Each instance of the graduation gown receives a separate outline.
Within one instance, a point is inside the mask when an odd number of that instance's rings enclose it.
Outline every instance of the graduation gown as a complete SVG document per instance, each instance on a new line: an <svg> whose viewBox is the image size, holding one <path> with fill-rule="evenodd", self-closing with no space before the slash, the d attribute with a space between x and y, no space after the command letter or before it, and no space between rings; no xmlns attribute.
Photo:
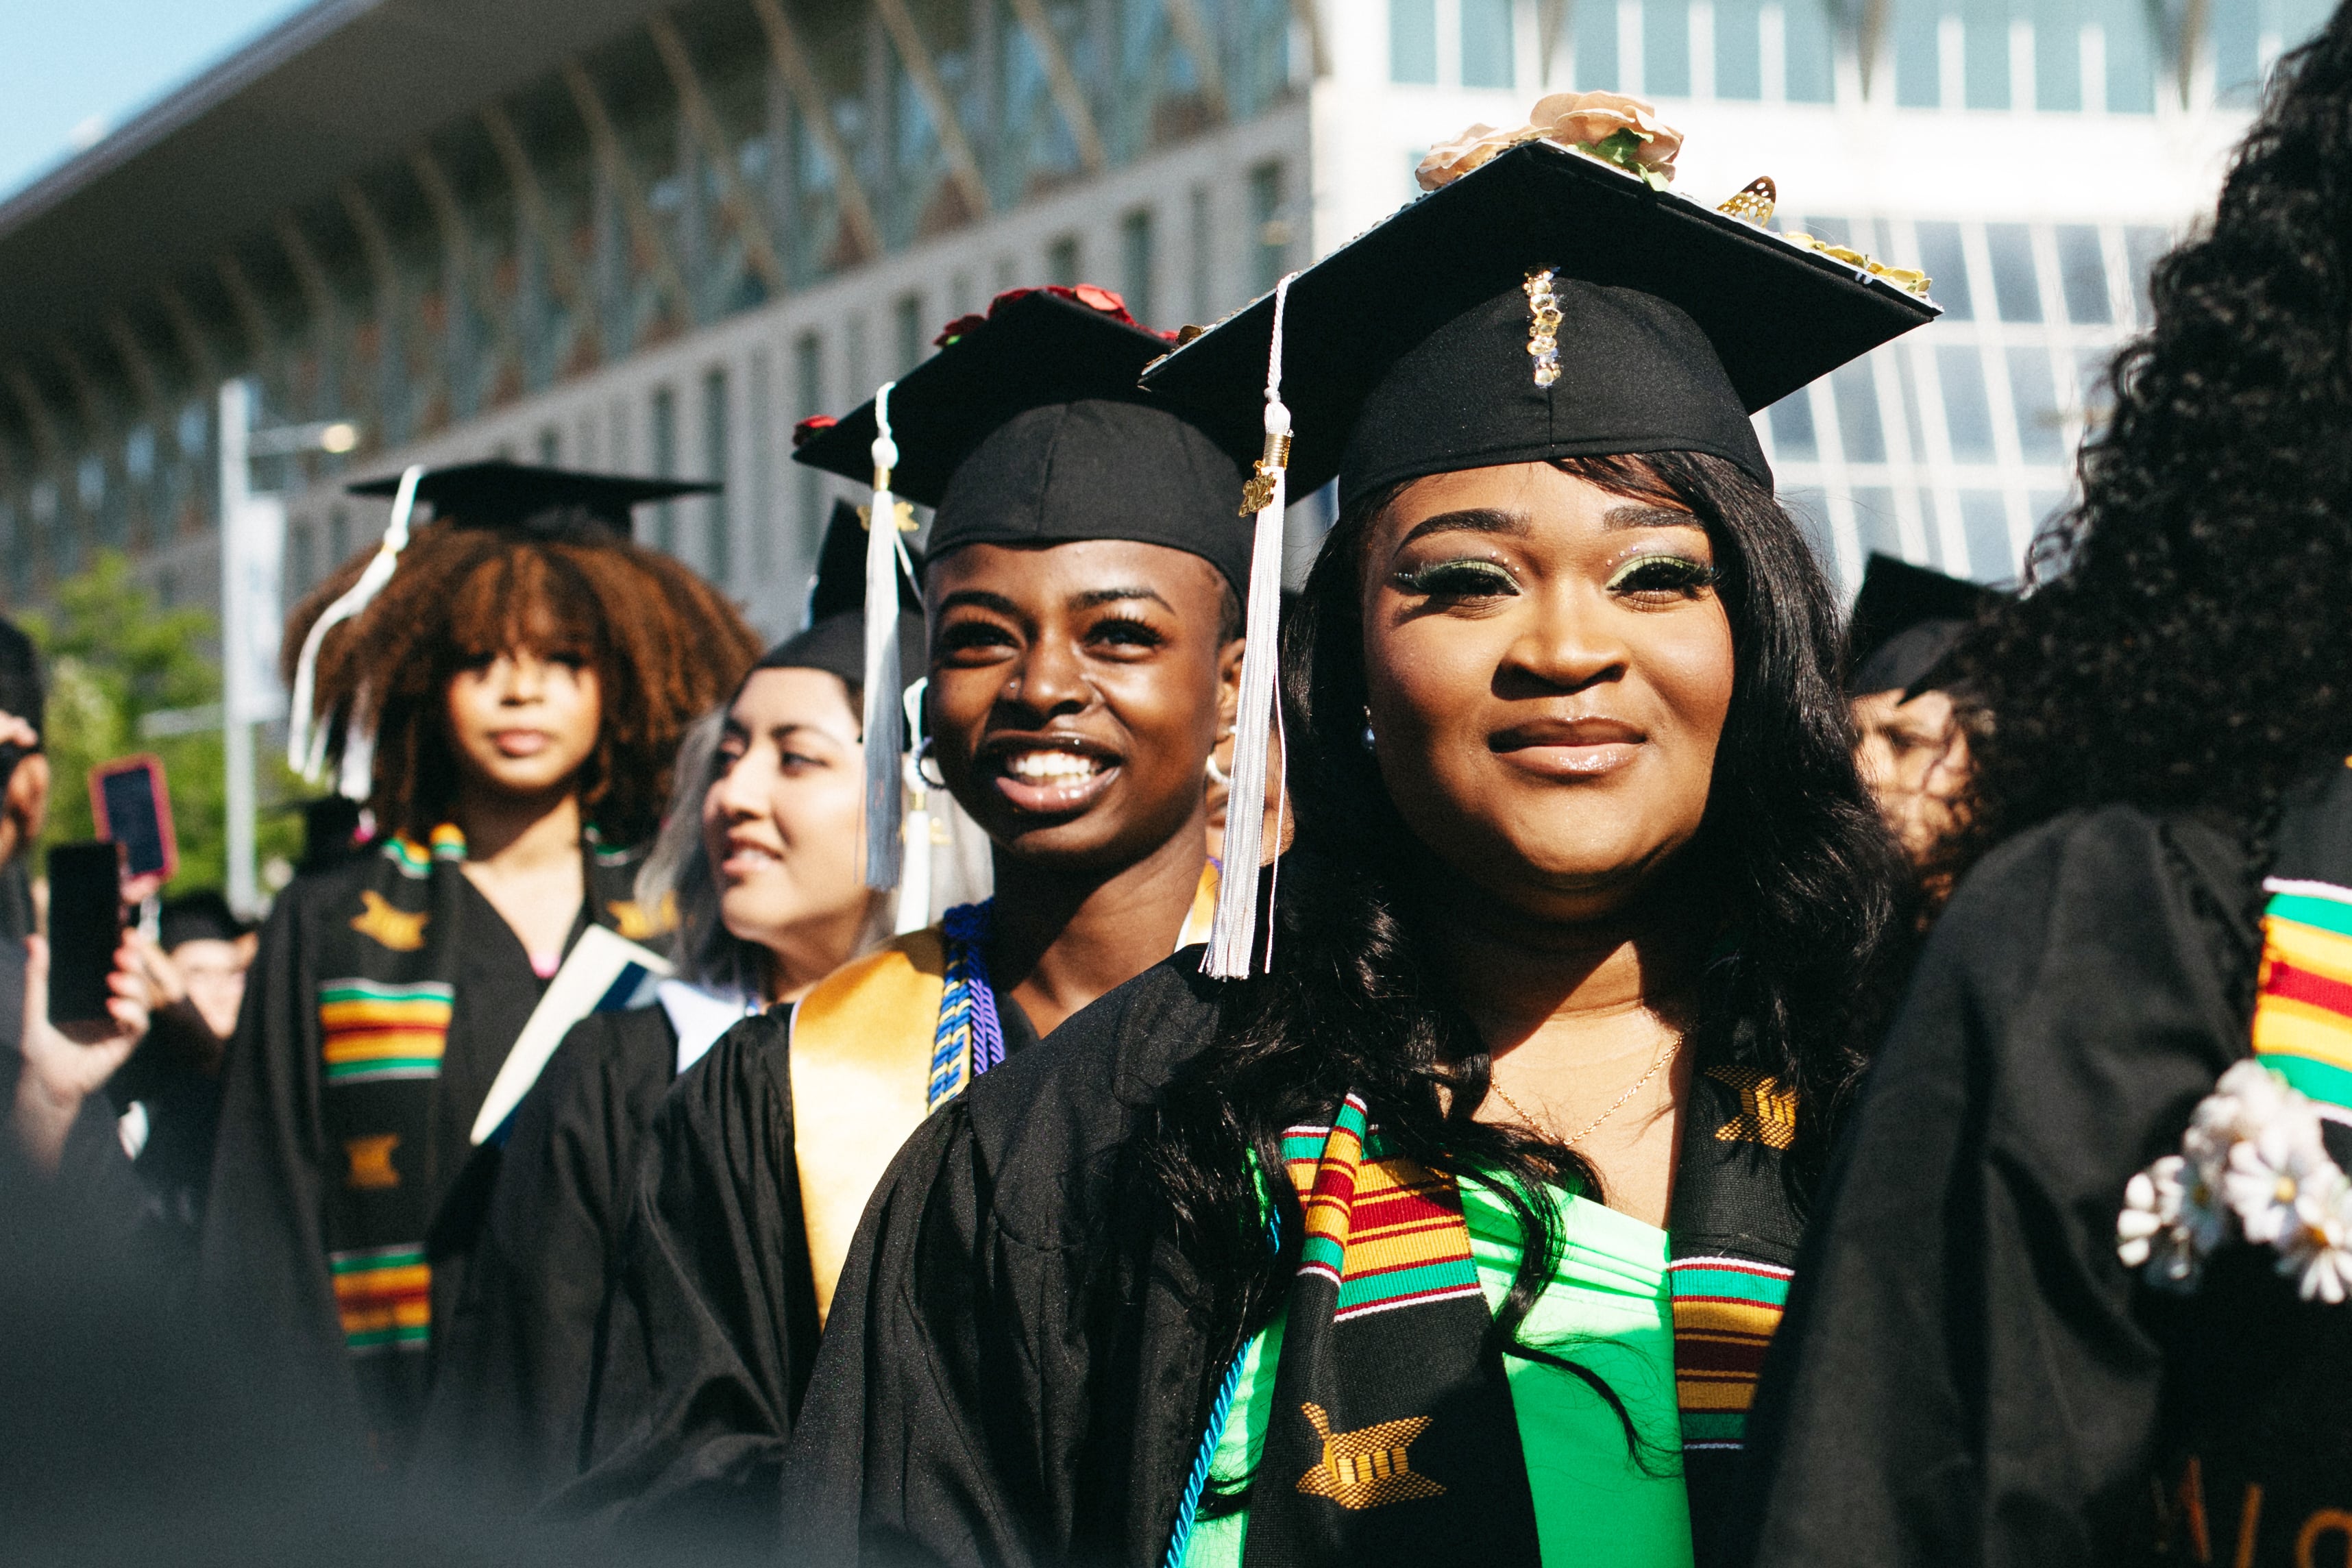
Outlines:
<svg viewBox="0 0 2352 1568"><path fill-rule="evenodd" d="M202 1299L228 1363L247 1367L255 1397L319 1426L322 1441L363 1441L371 1461L386 1468L405 1462L432 1387L432 1327L450 1321L497 1166L495 1146L473 1147L470 1127L506 1055L545 990L519 937L462 872L462 837L429 848L395 838L354 859L297 880L279 895L248 978L248 1000L226 1060L219 1137L199 1261ZM566 948L591 920L635 938L646 934L632 893L637 854L610 851L583 845L585 899Z"/></svg>
<svg viewBox="0 0 2352 1568"><path fill-rule="evenodd" d="M821 1321L794 1132L797 1120L826 1110L794 1105L791 1048L796 1008L779 1007L738 1025L682 1077L651 1120L610 1300L584 1444L594 1466L556 1501L556 1511L614 1532L677 1547L699 1540L728 1549L773 1540L779 1468L815 1354ZM1001 994L995 999L1008 1062L1030 1052L1038 1037L1016 1001Z"/></svg>
<svg viewBox="0 0 2352 1568"><path fill-rule="evenodd" d="M1964 880L1933 932L1828 1182L1758 1403L1756 1562L1778 1565L2136 1563L2149 1554L2172 1388L2167 1364L2198 1370L2177 1336L2177 1312L2116 1258L2116 1223L2128 1179L2157 1157L2175 1152L2194 1106L2244 1054L2258 952L2254 873L2234 838L2198 822L2113 806L2058 818L2002 847ZM2232 1376L2286 1348L2259 1325L2283 1304L2274 1291L2255 1316L2252 1298L2230 1307L2253 1342L2231 1357ZM2273 1561L2235 1556L2238 1493L2217 1498L2207 1562ZM2345 1386L2342 1350L2326 1385Z"/></svg>
<svg viewBox="0 0 2352 1568"><path fill-rule="evenodd" d="M1139 1136L1162 1084L1214 1036L1219 995L1192 954L1181 954L1110 994L1062 1026L1044 1048L980 1080L910 1140L868 1207L843 1279L788 1457L781 1501L787 1560L814 1563L1150 1564L1161 1561L1230 1347L1209 1344L1202 1289L1138 1170ZM1760 1074L1702 1059L1687 1110L1670 1226L1676 1260L1752 1260L1784 1281L1801 1223L1776 1153L1788 1107L1757 1091ZM1738 1456L1748 1396L1769 1330L1742 1348L1726 1315L1676 1294L1676 1360L1695 1543L1707 1563ZM1778 1302L1748 1304L1777 1320Z"/></svg>

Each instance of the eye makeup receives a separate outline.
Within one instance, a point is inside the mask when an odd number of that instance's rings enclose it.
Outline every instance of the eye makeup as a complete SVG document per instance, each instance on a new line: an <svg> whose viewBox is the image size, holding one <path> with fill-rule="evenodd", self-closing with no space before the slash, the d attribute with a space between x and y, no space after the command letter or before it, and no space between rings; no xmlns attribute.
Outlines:
<svg viewBox="0 0 2352 1568"><path fill-rule="evenodd" d="M1517 580L1507 568L1492 561L1468 556L1399 570L1391 580L1402 592L1434 597L1465 598L1511 596L1520 592Z"/></svg>
<svg viewBox="0 0 2352 1568"><path fill-rule="evenodd" d="M1621 564L1611 575L1605 586L1610 593L1626 595L1668 595L1686 597L1713 587L1719 578L1717 568L1685 555L1665 552L1642 554Z"/></svg>

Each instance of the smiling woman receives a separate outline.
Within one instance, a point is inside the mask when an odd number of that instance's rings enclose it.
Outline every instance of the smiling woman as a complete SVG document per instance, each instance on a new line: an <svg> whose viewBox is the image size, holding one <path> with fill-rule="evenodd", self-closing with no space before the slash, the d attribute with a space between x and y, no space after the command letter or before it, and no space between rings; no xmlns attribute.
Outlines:
<svg viewBox="0 0 2352 1568"><path fill-rule="evenodd" d="M1210 407L1265 404L1260 502L1336 472L1341 506L1286 633L1281 713L1299 831L1267 881L1268 929L1240 931L1243 977L1221 985L1180 956L1112 994L927 1124L870 1206L787 1468L787 1521L806 1561L847 1562L886 1539L954 1563L1369 1564L1470 1562L1683 1565L1714 1553L1756 1373L1777 1321L1832 1111L1861 1063L1894 935L1900 864L1850 761L1831 591L1771 485L1748 411L1927 312L1613 169L1539 142L1501 153L1171 356L1147 381ZM1769 321L1720 303L1775 295Z"/></svg>

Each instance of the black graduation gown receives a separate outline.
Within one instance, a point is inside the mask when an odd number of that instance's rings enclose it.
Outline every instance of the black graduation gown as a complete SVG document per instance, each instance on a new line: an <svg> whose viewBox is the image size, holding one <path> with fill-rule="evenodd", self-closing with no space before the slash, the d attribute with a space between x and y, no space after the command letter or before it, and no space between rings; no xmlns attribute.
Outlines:
<svg viewBox="0 0 2352 1568"><path fill-rule="evenodd" d="M601 1348L585 1446L594 1467L554 1503L555 1510L614 1533L676 1548L698 1542L730 1549L773 1540L779 1470L814 1358L819 1330L793 1140L789 1010L781 1006L733 1026L677 1084L653 1119L635 1183ZM1015 1001L996 998L1008 1062L1031 1055L1038 1036ZM853 1252L843 1283L860 1267Z"/></svg>
<svg viewBox="0 0 2352 1568"><path fill-rule="evenodd" d="M854 1563L1154 1564L1161 1559L1222 1370L1200 1312L1207 1295L1165 1225L1136 1166L1139 1132L1172 1072L1214 1037L1220 991L1188 951L1145 973L1066 1023L1045 1048L976 1082L909 1140L870 1204L847 1261L786 1461L782 1517L787 1560L831 1567ZM1739 1116L1738 1097L1704 1072L1695 1075L1671 1216L1675 1253L1791 1260L1801 1221L1777 1158L1718 1132ZM1697 1561L1712 1563L1737 1451L1684 1454Z"/></svg>
<svg viewBox="0 0 2352 1568"><path fill-rule="evenodd" d="M368 1442L377 1464L403 1459L414 1429L385 1433L361 1396L328 1265L325 1215L329 1184L340 1178L343 1159L326 1125L320 1000L321 952L346 952L364 892L384 885L377 851L298 879L278 896L247 981L247 1002L225 1063L220 1126L200 1257L200 1298L226 1363L248 1369L247 1395L312 1426L321 1442ZM545 988L520 939L488 901L454 868L462 937L441 961L456 995L431 1098L428 1152L412 1166L430 1180L431 1317L436 1327L452 1322L479 1221L497 1173L496 1147L472 1148L471 1128L495 1076ZM590 921L618 926L632 892L635 857L583 849L586 896L565 948Z"/></svg>
<svg viewBox="0 0 2352 1568"><path fill-rule="evenodd" d="M1781 1565L2122 1563L2146 1558L2164 1412L2168 1310L2116 1259L2115 1225L2129 1177L2178 1145L2192 1110L2232 1061L2245 1055L2259 940L2251 918L2255 879L2234 839L2202 825L2116 806L2057 819L2001 847L1964 880L1932 935L1827 1184L1800 1260L1788 1315L1769 1358L1752 1428L1758 1563ZM2210 1559L2230 1562L2232 1543L2219 1527Z"/></svg>
<svg viewBox="0 0 2352 1568"><path fill-rule="evenodd" d="M591 1015L573 1026L519 1109L501 1153L499 1174L467 1270L464 1296L437 1349L434 1389L416 1461L420 1473L511 1509L526 1508L580 1473L583 1441L607 1295L645 1132L674 1081L678 1038L663 1007Z"/></svg>

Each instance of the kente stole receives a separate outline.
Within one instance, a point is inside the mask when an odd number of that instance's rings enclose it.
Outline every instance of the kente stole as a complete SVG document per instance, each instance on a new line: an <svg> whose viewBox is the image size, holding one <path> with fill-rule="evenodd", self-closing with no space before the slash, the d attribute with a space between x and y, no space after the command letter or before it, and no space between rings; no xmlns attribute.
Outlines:
<svg viewBox="0 0 2352 1568"><path fill-rule="evenodd" d="M1360 1097L1348 1096L1328 1126L1294 1127L1284 1134L1285 1169L1300 1197L1303 1241L1284 1321L1263 1458L1250 1487L1244 1563L1257 1565L1542 1560L1509 1382L1476 1269L1460 1192L1454 1182L1384 1148ZM1794 1101L1757 1069L1717 1065L1697 1076L1690 1097L1667 1273L1681 1447L1696 1539L1713 1534L1766 1349L1786 1300L1798 1228L1780 1189L1779 1157L1794 1139ZM1180 1564L1230 1403L1238 1357L1227 1376L1173 1531L1168 1563Z"/></svg>
<svg viewBox="0 0 2352 1568"><path fill-rule="evenodd" d="M394 835L373 851L352 904L330 909L313 932L320 1044L323 1240L343 1338L379 1459L399 1459L429 1391L433 1265L427 1247L452 1171L436 1166L470 1157L470 1149L436 1150L434 1126L442 1063L456 1010L455 959L464 949L466 838L456 826L444 823L423 844ZM583 899L592 915L640 941L655 934L626 898L635 856L588 847Z"/></svg>
<svg viewBox="0 0 2352 1568"><path fill-rule="evenodd" d="M793 1110L794 1156L820 1323L825 1319L865 1205L905 1140L927 1116L1004 1058L1002 1025L985 960L994 906L992 900L949 909L939 926L903 935L821 981L793 1009L788 1074ZM1203 871L1176 948L1202 942L1217 897L1217 867L1213 860Z"/></svg>

